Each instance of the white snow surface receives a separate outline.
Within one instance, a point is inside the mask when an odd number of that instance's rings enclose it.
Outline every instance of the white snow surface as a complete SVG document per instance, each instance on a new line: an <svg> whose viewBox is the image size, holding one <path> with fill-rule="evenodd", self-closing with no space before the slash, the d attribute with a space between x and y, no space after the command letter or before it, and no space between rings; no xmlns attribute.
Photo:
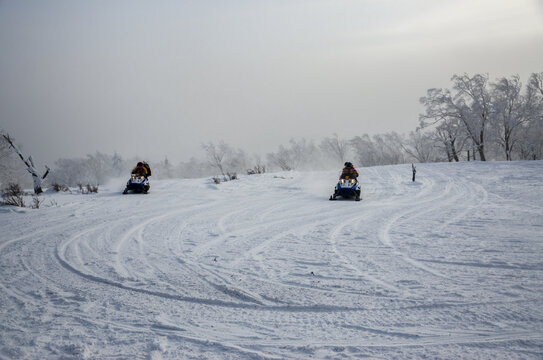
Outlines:
<svg viewBox="0 0 543 360"><path fill-rule="evenodd" d="M329 201L338 172L289 172L248 176L216 186L210 179L151 180L151 193L122 195L125 179L100 187L99 194L44 193L40 210L0 206L0 359L252 359L321 358L543 359L543 161L447 163L417 165L417 182L411 182L411 165L360 168L363 201Z"/></svg>

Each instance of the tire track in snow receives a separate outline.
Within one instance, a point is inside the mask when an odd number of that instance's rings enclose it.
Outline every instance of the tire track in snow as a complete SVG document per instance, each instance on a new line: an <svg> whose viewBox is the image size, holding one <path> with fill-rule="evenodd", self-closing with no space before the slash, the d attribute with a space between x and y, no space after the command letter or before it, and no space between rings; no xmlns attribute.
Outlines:
<svg viewBox="0 0 543 360"><path fill-rule="evenodd" d="M461 185L461 191L457 192L463 194L461 198L463 202L460 207L461 209L455 213L453 217L448 218L437 228L437 232L441 232L451 224L456 222L461 219L465 218L467 214L484 204L488 202L488 193L484 187L477 183L473 182L468 182L461 178L460 180L456 180L454 185ZM478 199L480 194L482 194L482 198ZM457 208L460 206L454 206Z"/></svg>
<svg viewBox="0 0 543 360"><path fill-rule="evenodd" d="M122 288L135 290L150 294L154 294L160 297L169 298L186 299L196 302L205 302L202 298L185 297L173 295L159 291L137 288L122 283L90 272L82 265L83 261L78 254L78 249L77 242L84 241L85 235L95 231L99 231L104 227L101 225L78 234L59 246L57 253L57 258L61 259L64 267L70 270L76 270L75 273L88 279ZM151 225L179 215L188 212L197 217L199 212L212 206L206 203L206 205L194 206L189 210L188 209L169 211L163 214L156 216L128 229L123 235L113 248L114 258L114 269L121 281L127 280L132 281L138 281L136 273L127 271L125 265L121 265L121 258L126 257L124 249L129 240L135 241L138 245L139 253L141 253L141 245L144 241L142 234L145 229ZM199 278L202 283L206 283L219 292L235 299L251 303L263 304L263 300L256 295L234 286L217 273L186 258L182 261L184 267ZM68 249L72 249L73 254L79 265L77 268L66 259L65 255ZM209 280L209 275L215 276L215 281ZM229 304L224 301L216 301L219 303ZM123 223L122 219L116 223ZM199 272L197 269L204 270Z"/></svg>
<svg viewBox="0 0 543 360"><path fill-rule="evenodd" d="M437 196L432 196L428 198L420 195L408 199L415 203L407 210L402 210L389 218L379 232L379 239L382 244L390 248L395 254L414 267L441 278L450 279L450 277L412 258L407 254L399 250L393 243L390 234L393 227L398 223L413 220L444 206L444 204L449 204L454 202L463 196L462 192L458 192L452 196L448 196L453 188L453 183L448 181L444 191ZM423 197L422 201L418 198ZM445 201L440 201L445 198Z"/></svg>
<svg viewBox="0 0 543 360"><path fill-rule="evenodd" d="M10 246L19 243L24 243L29 241L33 243L37 242L41 235L67 227L61 220L65 219L65 215L61 215L49 220L49 223L43 226L38 230L0 243L0 260L5 254L5 249ZM34 296L29 295L25 292L14 289L6 284L7 278L0 277L0 287L4 289L4 293L8 294L12 297L18 300L21 304L28 303L37 304L38 302ZM23 268L27 270L31 274L35 276L40 274L32 270L32 266L22 257L27 253L23 251L24 244L14 250L15 255L12 259L16 258ZM0 261L1 264L6 264L6 261Z"/></svg>
<svg viewBox="0 0 543 360"><path fill-rule="evenodd" d="M234 302L215 299L192 297L141 288L134 287L120 282L86 273L74 267L66 260L63 247L58 247L55 255L59 263L66 269L82 278L96 283L102 285L106 285L131 292L143 294L168 300L172 300L191 303L208 306L214 306L230 308L245 309L265 311L298 312L316 312L320 313L327 312L348 312L367 311L358 307L337 306L327 305L311 305L307 306L285 305L266 305L255 303L250 299L246 302ZM235 296L238 300L241 297Z"/></svg>
<svg viewBox="0 0 543 360"><path fill-rule="evenodd" d="M351 224L358 232L367 233L366 237L360 237L360 239L372 240L371 234L375 232L375 236L382 245L392 250L396 256L416 268L428 271L434 275L439 274L424 264L411 259L394 247L387 234L398 220L415 210L402 211L394 216L389 215L386 209L392 206L400 208L408 206L411 208L416 199L425 199L424 203L431 203L445 195L440 194L436 197L434 191L435 181L431 179L425 181L424 186L408 196L399 197L393 193L401 192L403 182L396 174L388 174L387 181L378 177L372 181L380 186L374 186L372 198L364 200L360 209L364 215L354 216L336 226L330 233L330 242L333 250L343 262L359 276L371 281L382 288L392 292L413 298L418 298L411 290L402 288L388 281L382 279L390 268L390 263L384 266L374 262L369 258L364 259L366 265L371 264L377 269L372 270L381 276L370 275L369 269L362 271L359 264L351 259L353 256L352 251L358 247L353 247L351 235L347 235L346 239L350 241L348 248L351 252L348 256L340 251L338 247L343 229ZM381 226L374 226L384 220L385 224ZM405 184L401 193L406 194ZM397 190L391 192L389 189L391 186ZM380 216L384 213L386 217Z"/></svg>
<svg viewBox="0 0 543 360"><path fill-rule="evenodd" d="M60 357L64 354L61 345L51 344L42 334L49 331L63 343L64 332L58 330L59 324L72 326L75 333L96 340L105 332L119 340L117 345L137 356L149 355L146 340L160 336L195 344L217 356L219 352L233 350L234 356L263 358L269 353L280 358L299 357L327 357L388 356L387 347L409 355L412 349L421 349L419 355L443 355L440 346L458 345L460 349L495 348L507 350L506 355L530 354L522 351L537 350L541 302L537 297L541 282L533 276L525 277L521 272L505 275L528 281L519 291L504 295L499 302L484 301L496 295L470 282L470 273L460 285L469 297L450 297L441 279L405 261L404 256L412 257L414 251L406 231L416 232L410 223L439 224L438 231L462 219L473 210L478 218L488 215L485 209L463 209L489 197L479 188L459 179L444 198L426 179L421 187L408 189L404 194L387 194L388 184L378 187L358 207L349 202L329 203L306 217L290 222L287 217L303 214L303 206L298 206L299 197L286 204L281 197L264 199L261 214L247 213L234 205L235 214L223 219L222 235L236 235L207 248L225 256L225 261L217 263L198 263L202 258L183 252L193 246L177 246L176 239L186 238L217 224L219 211L194 210L194 217L171 216L149 223L124 241L116 256L131 276L143 271L141 287L115 279L114 272L100 271L100 267L109 265L112 256L107 252L138 225L140 211L128 221L111 222L111 213L99 214L96 223L80 218L66 226L0 247L0 261L12 260L18 269L7 270L3 262L0 300L16 296L25 308L39 307L41 301L56 321L46 325L30 322L11 330L8 323L6 336L41 332L31 342L38 350L51 349ZM433 287L420 290L429 298L410 299L401 284L391 283L401 291L388 298L371 295L359 300L345 295L350 284L342 283L336 288L309 288L311 284L295 283L310 279L297 269L332 268L340 279L357 272L342 263L326 262L323 253L334 255L330 243L352 264L365 271L355 259L359 253L357 231L368 233L361 245L371 242L365 259L377 260L376 265L386 264L385 245L378 235L386 231L389 241L399 253L391 252L391 274L369 273L383 280L393 279L400 269L431 283ZM236 289L229 275L243 271L240 292L231 297L211 296L199 289L191 297L181 293L182 282L175 279L180 273L192 277L207 277L209 287L225 294ZM286 271L267 274L268 280L241 265L255 254L262 257L264 271L272 271L273 266L284 265ZM250 301L261 295L260 288L269 283L284 302L264 301L260 303ZM82 235L60 253L56 235L62 233L73 236L76 229L91 231ZM51 295L60 299L32 298L30 288L33 282L59 292ZM284 298L288 286L297 295L316 298L316 304ZM155 352L167 357L178 344L172 344ZM481 280L505 280L500 275L480 273ZM86 274L79 274L70 270L56 257L64 257L68 263ZM85 299L72 299L70 293L78 294L86 291L96 291ZM182 231L180 225L168 225L180 221L194 229L194 233ZM158 288L152 282L158 280L160 286L171 280L173 290ZM174 207L154 206L155 214L160 215ZM457 198L458 206L445 201L463 192L465 198ZM319 246L295 246L313 238ZM32 279L18 283L19 269ZM205 234L196 239L197 246L210 238ZM348 307L326 300L347 300ZM272 223L271 227L259 227L258 220ZM535 245L534 229L526 235ZM256 199L250 187L243 194ZM414 239L415 246L426 245L422 239ZM443 174L434 172L439 187ZM432 211L419 216L416 208ZM180 267L168 272L178 258ZM442 207L432 204L432 197L441 202ZM316 204L306 201L303 205L311 209ZM433 214L442 209L448 210L446 215ZM96 301L91 304L77 306L79 302ZM400 177L390 176L390 182L397 182ZM228 197L215 203L224 206ZM202 223L198 216L211 216ZM105 284L100 277L118 284ZM10 311L20 312L8 302ZM272 236L284 234L267 243ZM92 263L104 251L105 256ZM425 259L413 259L426 265ZM256 289L255 294L241 292ZM258 206L246 211L260 211ZM445 245L447 252L453 245ZM156 263L162 258L165 264Z"/></svg>
<svg viewBox="0 0 543 360"><path fill-rule="evenodd" d="M358 223L364 219L364 216L357 215L357 216L351 218L344 221L338 225L333 228L329 236L332 249L343 262L345 266L354 271L356 275L362 278L366 279L387 290L397 293L402 293L405 292L398 287L390 283L370 275L366 272L364 272L356 265L339 251L337 247L338 239L340 236L340 234L345 227L353 223Z"/></svg>

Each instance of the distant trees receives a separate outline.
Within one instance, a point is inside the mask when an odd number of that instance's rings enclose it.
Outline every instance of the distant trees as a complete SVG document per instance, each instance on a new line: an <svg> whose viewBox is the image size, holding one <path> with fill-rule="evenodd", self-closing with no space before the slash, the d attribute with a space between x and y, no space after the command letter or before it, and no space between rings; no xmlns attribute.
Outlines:
<svg viewBox="0 0 543 360"><path fill-rule="evenodd" d="M124 172L127 172L130 167L129 163L125 161L116 153L112 155L105 154L97 151L95 154L89 154L85 157L81 158L64 158L58 159L55 163L55 167L51 174L51 182L68 186L75 186L81 184L99 185L105 183L110 178L118 176Z"/></svg>
<svg viewBox="0 0 543 360"><path fill-rule="evenodd" d="M308 141L303 138L301 139L290 139L288 148L287 146L280 145L277 152L269 153L267 156L268 161L271 166L280 168L280 169L285 171L292 170L310 169L315 163L319 153L317 148L312 141Z"/></svg>
<svg viewBox="0 0 543 360"><path fill-rule="evenodd" d="M443 150L446 154L448 161L459 161L458 153L461 149L458 148L459 143L463 144L465 137L460 117L455 115L451 105L452 101L450 91L442 89L428 89L426 97L422 97L420 101L425 107L426 112L419 117L420 123L420 129L424 129L435 125L434 131L432 135L441 145Z"/></svg>
<svg viewBox="0 0 543 360"><path fill-rule="evenodd" d="M331 137L325 137L321 142L319 146L321 150L324 154L327 154L340 164L342 164L346 161L346 157L349 150L349 141L344 139L339 138L337 134L335 134Z"/></svg>
<svg viewBox="0 0 543 360"><path fill-rule="evenodd" d="M421 129L433 129L433 136L440 141L450 161L459 159L458 154L466 144L478 153L480 160L484 161L488 158L487 144L500 146L506 160L512 160L515 148L519 150L516 154L519 159L540 158L543 140L541 136L542 126L543 73L533 73L524 92L518 75L498 78L495 83L489 82L488 75L456 75L452 76L453 89L429 89L426 96L420 99L426 110L419 118ZM493 158L501 158L497 154L493 154Z"/></svg>
<svg viewBox="0 0 543 360"><path fill-rule="evenodd" d="M519 130L519 135L518 148L522 159L530 159L534 160L543 158L543 76L543 72L538 73L533 73L530 78L526 88L524 105L525 111L526 121Z"/></svg>
<svg viewBox="0 0 543 360"><path fill-rule="evenodd" d="M115 152L112 157L112 164L113 172L114 176L120 176L125 169L124 161L120 155L116 152Z"/></svg>
<svg viewBox="0 0 543 360"><path fill-rule="evenodd" d="M407 155L404 150L403 145L405 143L405 139L400 135L394 132L375 135L371 137L366 134L359 136L357 136L350 140L350 145L353 151L355 161L361 166L370 166L394 164L405 163L407 160Z"/></svg>
<svg viewBox="0 0 543 360"><path fill-rule="evenodd" d="M274 153L269 153L267 156L268 161L271 165L279 168L284 171L288 171L293 170L296 166L297 162L293 154L289 149L282 145L279 145L279 149Z"/></svg>
<svg viewBox="0 0 543 360"><path fill-rule="evenodd" d="M342 166L345 161L352 161L358 166L371 166L419 162L475 160L475 155L481 160L543 159L543 72L531 74L525 86L517 75L499 78L492 82L487 75L454 75L451 79L451 88L428 89L426 95L419 99L424 109L420 115L418 128L406 135L391 132L383 134L360 134L348 139L341 138L336 134L322 138L317 144L304 138L291 139L287 144L279 144L277 150L264 156L252 155L223 141L203 143L204 159L193 157L174 166L166 156L163 161L151 163L154 178L168 178L173 177L196 178L220 174L224 178L230 173L260 173L277 170L301 170L318 169ZM110 155L98 152L81 158L59 158L48 178L53 183L71 186L81 184L102 185L109 177L117 177L127 173L140 159L125 160L117 153ZM40 191L42 179L49 173L41 175L36 170L31 157L25 158L9 136L0 130L0 185L21 182L26 168L33 176L35 192Z"/></svg>
<svg viewBox="0 0 543 360"><path fill-rule="evenodd" d="M230 146L223 142L216 145L212 142L202 145L206 155L206 157L210 165L218 169L222 176L225 176L224 165L225 167L225 159L229 154L232 150Z"/></svg>
<svg viewBox="0 0 543 360"><path fill-rule="evenodd" d="M439 145L438 140L430 134L425 133L419 130L411 132L402 145L402 147L406 154L410 156L418 162L423 163L440 161L444 158L438 154Z"/></svg>
<svg viewBox="0 0 543 360"><path fill-rule="evenodd" d="M519 130L528 120L525 103L528 98L521 96L522 86L518 76L513 76L510 78L502 77L495 83L491 85L493 89L492 94L494 99L493 104L493 113L495 116L494 128L496 132L496 136L499 143L505 152L505 156L507 160L511 160L511 153L515 144L519 140L518 135L520 134Z"/></svg>
<svg viewBox="0 0 543 360"><path fill-rule="evenodd" d="M210 142L202 145L209 165L217 169L224 178L228 175L236 173L239 171L243 171L247 168L248 160L247 154L242 149L236 149L222 141L217 144Z"/></svg>
<svg viewBox="0 0 543 360"><path fill-rule="evenodd" d="M470 77L466 74L461 76L453 75L452 79L454 93L447 89L429 89L426 97L422 97L420 101L425 107L426 112L420 116L422 128L428 125L428 119L430 123L444 125L441 130L445 130L455 123L462 124L465 133L471 140L479 154L481 160L486 161L485 150L485 133L490 117L491 106L490 95L488 88L488 76L478 75ZM447 148L454 144L448 143ZM445 133L445 138L449 135Z"/></svg>

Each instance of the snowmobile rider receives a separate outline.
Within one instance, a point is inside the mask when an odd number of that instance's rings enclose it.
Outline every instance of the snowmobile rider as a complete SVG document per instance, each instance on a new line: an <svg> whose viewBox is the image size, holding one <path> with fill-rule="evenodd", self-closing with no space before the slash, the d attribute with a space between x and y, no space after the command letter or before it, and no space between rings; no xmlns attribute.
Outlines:
<svg viewBox="0 0 543 360"><path fill-rule="evenodd" d="M348 179L352 178L357 179L357 178L359 175L357 171L351 162L345 162L344 167L341 174L340 179Z"/></svg>
<svg viewBox="0 0 543 360"><path fill-rule="evenodd" d="M149 165L143 162L138 162L136 167L133 169L131 173L134 174L138 175L142 175L146 177L150 176L150 170Z"/></svg>

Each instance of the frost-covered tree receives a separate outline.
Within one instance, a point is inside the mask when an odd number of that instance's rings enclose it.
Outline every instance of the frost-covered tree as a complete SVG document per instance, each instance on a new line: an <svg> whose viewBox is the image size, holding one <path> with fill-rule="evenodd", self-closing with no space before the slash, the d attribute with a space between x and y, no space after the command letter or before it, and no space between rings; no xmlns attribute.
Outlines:
<svg viewBox="0 0 543 360"><path fill-rule="evenodd" d="M406 156L403 148L404 140L400 135L394 132L391 132L386 134L377 134L370 138L370 136L366 134L354 137L350 142L350 145L353 151L356 162L362 166L370 166L406 163Z"/></svg>
<svg viewBox="0 0 543 360"><path fill-rule="evenodd" d="M126 166L124 161L120 155L116 152L115 151L112 157L112 164L113 172L114 176L119 176L123 174L126 170Z"/></svg>
<svg viewBox="0 0 543 360"><path fill-rule="evenodd" d="M269 163L273 166L279 167L282 171L289 171L295 169L295 162L293 158L293 155L289 149L280 144L277 152L267 154L267 158Z"/></svg>
<svg viewBox="0 0 543 360"><path fill-rule="evenodd" d="M216 174L216 170L211 165L208 161L195 158L196 157L191 157L188 161L179 163L176 171L181 178L199 178Z"/></svg>
<svg viewBox="0 0 543 360"><path fill-rule="evenodd" d="M46 178L50 171L49 167L45 166L47 170L42 174L39 173L35 166L32 156L28 156L26 159L18 147L14 143L8 134L2 134L2 136L9 145L9 149L10 148L17 154L26 167L26 170L31 174L33 182L34 193L39 194L43 192L42 187L42 181Z"/></svg>
<svg viewBox="0 0 543 360"><path fill-rule="evenodd" d="M172 176L172 168L169 161L167 157L165 157L163 164L164 172L164 176L167 178L171 178Z"/></svg>
<svg viewBox="0 0 543 360"><path fill-rule="evenodd" d="M430 133L426 133L420 130L413 132L411 132L402 146L405 152L417 162L422 163L441 161L443 159L438 154L438 143L435 137Z"/></svg>
<svg viewBox="0 0 543 360"><path fill-rule="evenodd" d="M447 89L429 89L426 97L421 98L421 102L425 107L425 114L421 115L421 119L433 119L436 123L455 120L462 125L466 134L474 145L482 161L486 161L485 150L486 131L491 120L492 108L491 96L488 83L488 75L483 75L477 74L472 77L466 75L454 75L451 79L453 83L453 93Z"/></svg>
<svg viewBox="0 0 543 360"><path fill-rule="evenodd" d="M465 126L467 133L476 147L481 161L486 161L485 150L485 133L491 119L492 105L490 92L488 86L488 75L483 75L477 74L472 77L465 74L460 76L455 74L452 78L453 84L453 88L456 92L453 99L452 105L456 115Z"/></svg>
<svg viewBox="0 0 543 360"><path fill-rule="evenodd" d="M534 160L543 158L543 72L531 74L527 85L524 97L524 114L526 118L526 122L519 131L520 133L518 145L519 151L519 156L523 159L530 159Z"/></svg>
<svg viewBox="0 0 543 360"><path fill-rule="evenodd" d="M357 136L350 140L350 145L352 148L355 155L356 162L361 166L371 166L378 165L379 160L380 156L378 155L371 139L368 134L363 134L365 135Z"/></svg>
<svg viewBox="0 0 543 360"><path fill-rule="evenodd" d="M407 162L404 151L402 145L405 141L401 135L395 132L389 132L389 133L374 135L373 139L378 152L381 156L380 164L384 165L387 164L399 164Z"/></svg>
<svg viewBox="0 0 543 360"><path fill-rule="evenodd" d="M297 170L308 169L314 167L317 161L318 154L318 150L312 141L308 141L303 138L301 139L290 139L288 147L280 145L278 151L274 153L269 153L267 157L269 164L280 168L280 169L285 171L297 169Z"/></svg>
<svg viewBox="0 0 543 360"><path fill-rule="evenodd" d="M527 112L528 108L524 102L528 99L521 94L522 86L519 76L515 75L510 78L502 77L496 83L492 84L492 95L493 99L492 104L493 119L495 120L492 124L495 130L497 139L505 152L506 160L512 160L512 151L517 141L522 126L528 121Z"/></svg>
<svg viewBox="0 0 543 360"><path fill-rule="evenodd" d="M247 154L244 150L240 149L236 149L232 148L228 155L226 159L225 164L227 171L232 172L241 172L246 170L248 166L249 162L249 158Z"/></svg>
<svg viewBox="0 0 543 360"><path fill-rule="evenodd" d="M99 185L105 183L109 178L116 177L129 171L137 160L133 159L125 161L117 154L111 155L105 154L97 151L95 154L89 154L85 157L79 158L61 158L56 161L50 177L50 182L68 186L75 186L79 184Z"/></svg>
<svg viewBox="0 0 543 360"><path fill-rule="evenodd" d="M157 179L162 179L171 178L175 176L175 172L174 168L171 164L171 163L166 155L163 161L158 162L154 162L152 166L152 172L153 176Z"/></svg>
<svg viewBox="0 0 543 360"><path fill-rule="evenodd" d="M52 172L51 179L52 182L69 186L74 186L80 184L92 184L97 186L98 182L92 171L86 158L60 158L55 162L55 166Z"/></svg>
<svg viewBox="0 0 543 360"><path fill-rule="evenodd" d="M341 164L343 164L346 160L347 153L349 148L349 144L348 140L342 139L336 134L334 133L332 137L327 137L322 140L319 146L322 152Z"/></svg>
<svg viewBox="0 0 543 360"><path fill-rule="evenodd" d="M24 179L25 173L24 169L20 161L16 156L16 154L10 147L10 145L4 137L0 135L0 189L2 189L10 183L25 183ZM0 133L4 133L1 129Z"/></svg>
<svg viewBox="0 0 543 360"><path fill-rule="evenodd" d="M459 155L463 150L466 139L466 137L463 132L462 132L458 123L454 118L452 121L444 122L440 123L435 129L433 134L435 139L441 144L440 148L445 152L448 161L452 162L453 160L457 162L460 160Z"/></svg>
<svg viewBox="0 0 543 360"><path fill-rule="evenodd" d="M541 97L543 97L543 72L538 72L540 73L532 73L529 80L529 86L537 92L538 92Z"/></svg>
<svg viewBox="0 0 543 360"><path fill-rule="evenodd" d="M225 160L233 150L229 145L222 141L217 145L212 142L205 144L201 144L204 150L208 161L210 165L217 168L220 172L222 176L225 176Z"/></svg>
<svg viewBox="0 0 543 360"><path fill-rule="evenodd" d="M252 167L248 169L247 168L247 173L250 174L261 174L266 172L266 166L262 160L261 156L257 154L253 154L252 159L253 157L253 161L251 165Z"/></svg>
<svg viewBox="0 0 543 360"><path fill-rule="evenodd" d="M449 115L447 108L446 101L443 102L444 98L450 97L450 93L442 89L428 89L426 97L422 97L420 101L425 107L426 113L419 115L420 129L433 129L433 136L441 145L442 150L446 153L448 161L459 161L459 154L462 150L466 137L460 121L459 117Z"/></svg>
<svg viewBox="0 0 543 360"><path fill-rule="evenodd" d="M113 157L103 153L97 152L92 155L88 154L85 160L86 166L87 183L94 185L99 185L104 183L109 177L113 176L114 172L113 163Z"/></svg>
<svg viewBox="0 0 543 360"><path fill-rule="evenodd" d="M227 174L245 170L249 161L247 155L243 150L234 148L222 141L217 145L212 142L202 145L206 155L209 164L219 170L222 176L226 176Z"/></svg>

